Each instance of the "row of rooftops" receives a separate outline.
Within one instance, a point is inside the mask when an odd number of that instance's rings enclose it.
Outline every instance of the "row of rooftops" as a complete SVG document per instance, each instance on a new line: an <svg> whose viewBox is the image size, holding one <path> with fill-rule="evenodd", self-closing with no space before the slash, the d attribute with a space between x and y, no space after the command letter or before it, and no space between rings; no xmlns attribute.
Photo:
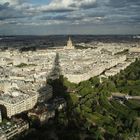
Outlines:
<svg viewBox="0 0 140 140"><path fill-rule="evenodd" d="M11 104L15 104L19 102L21 102L29 98L34 95L35 95L35 93L27 94L26 94L23 92L19 90L13 89L12 89L6 93L2 92L0 94L0 102L3 102Z"/></svg>

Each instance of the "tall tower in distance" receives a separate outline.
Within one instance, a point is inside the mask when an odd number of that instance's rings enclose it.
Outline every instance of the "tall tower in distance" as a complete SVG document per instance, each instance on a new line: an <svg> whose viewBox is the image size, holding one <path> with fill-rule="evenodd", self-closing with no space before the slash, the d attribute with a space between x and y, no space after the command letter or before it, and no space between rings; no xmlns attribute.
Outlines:
<svg viewBox="0 0 140 140"><path fill-rule="evenodd" d="M64 47L64 49L70 50L71 49L75 49L75 45L74 47L71 39L70 36L67 42L67 46Z"/></svg>

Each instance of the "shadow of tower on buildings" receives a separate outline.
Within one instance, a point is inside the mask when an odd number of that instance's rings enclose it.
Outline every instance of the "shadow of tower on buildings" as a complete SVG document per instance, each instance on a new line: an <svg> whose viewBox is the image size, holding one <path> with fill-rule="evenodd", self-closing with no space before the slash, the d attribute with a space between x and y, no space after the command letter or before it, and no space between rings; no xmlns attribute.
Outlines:
<svg viewBox="0 0 140 140"><path fill-rule="evenodd" d="M62 71L60 63L60 58L59 53L56 53L55 60L54 58L53 66L50 72L46 77L46 85L45 85L38 90L39 94L42 94L42 97L46 97L44 98L47 102L48 98L47 96L48 94L48 85L51 85L53 88L53 98L57 99L59 99L55 97L60 97L65 98L67 105L67 106L63 113L62 112L56 111L55 117L51 125L49 123L43 127L36 130L35 133L31 133L31 137L29 136L28 136L24 139L29 138L26 140L33 138L33 137L37 139L35 140L41 140L39 139L46 140L46 138L49 140L51 136L50 132L55 130L55 135L56 135L58 140L62 140L67 139L69 138L69 134L71 134L71 140L74 136L76 131L76 133L77 137L79 138L79 134L77 128L74 121L72 120L73 116L70 111L71 111L71 108L69 107L67 102L70 101L68 102L72 103L71 96L66 92L68 91L67 88L64 83L65 79L62 74ZM64 121L61 125L60 116L63 114L64 116ZM79 116L78 119L80 118ZM52 99L51 97L50 99ZM42 103L44 103L43 101ZM77 139L79 140L81 139Z"/></svg>
<svg viewBox="0 0 140 140"><path fill-rule="evenodd" d="M64 78L62 74L62 70L60 64L60 58L59 53L56 53L56 55L52 69L48 76L46 78L46 85L48 84L52 86L53 88L53 95L54 97L58 96L62 96L63 95L67 92L67 88L63 85L63 82Z"/></svg>
<svg viewBox="0 0 140 140"><path fill-rule="evenodd" d="M59 53L56 53L56 54L53 64L52 68L50 72L46 77L46 81L45 85L38 90L39 94L39 98L38 101L41 102L47 101L53 97L56 98L54 97L58 97L64 95L66 93L67 89L63 84L63 81L64 79L62 75L60 63L59 57Z"/></svg>
<svg viewBox="0 0 140 140"><path fill-rule="evenodd" d="M53 66L50 73L49 74L46 78L46 83L48 80L52 80L59 79L59 78L61 74L61 69L60 62L59 53L56 53L56 56L54 61Z"/></svg>

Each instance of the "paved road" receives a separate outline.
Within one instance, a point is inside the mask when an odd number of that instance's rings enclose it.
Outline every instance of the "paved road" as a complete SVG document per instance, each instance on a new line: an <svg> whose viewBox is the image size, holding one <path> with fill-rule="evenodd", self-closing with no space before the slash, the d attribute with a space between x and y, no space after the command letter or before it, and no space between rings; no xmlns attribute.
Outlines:
<svg viewBox="0 0 140 140"><path fill-rule="evenodd" d="M118 93L112 93L112 97L111 98L115 97L114 98L116 97L117 98L123 98L129 100L140 100L140 96L132 96L125 94L117 92Z"/></svg>

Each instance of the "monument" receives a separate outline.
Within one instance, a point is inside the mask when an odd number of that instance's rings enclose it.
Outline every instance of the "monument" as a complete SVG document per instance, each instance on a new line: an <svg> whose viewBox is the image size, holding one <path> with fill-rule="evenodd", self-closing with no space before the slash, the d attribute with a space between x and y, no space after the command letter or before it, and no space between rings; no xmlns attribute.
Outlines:
<svg viewBox="0 0 140 140"><path fill-rule="evenodd" d="M74 47L71 39L70 36L67 42L67 46L66 46L63 48L67 50L74 49L76 48Z"/></svg>

